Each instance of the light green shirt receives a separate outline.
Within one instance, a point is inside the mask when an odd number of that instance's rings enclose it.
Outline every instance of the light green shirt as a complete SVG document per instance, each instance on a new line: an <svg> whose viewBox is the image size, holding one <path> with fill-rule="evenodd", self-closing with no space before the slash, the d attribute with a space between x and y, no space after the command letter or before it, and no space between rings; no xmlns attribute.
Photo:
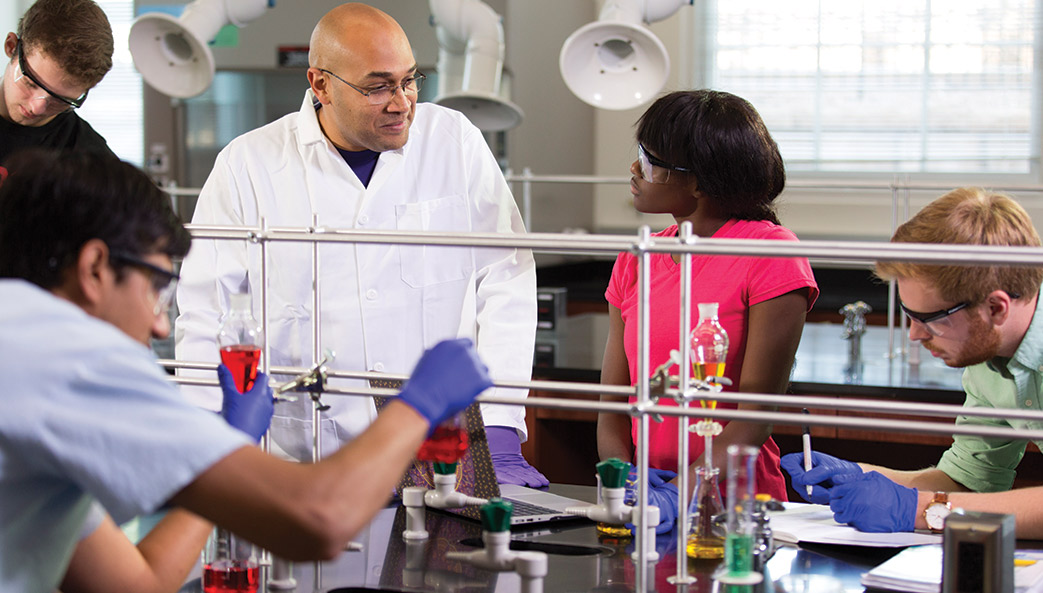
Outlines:
<svg viewBox="0 0 1043 593"><path fill-rule="evenodd" d="M1043 378L1043 299L1037 299L1036 311L1025 336L1011 359L998 358L966 368L962 380L966 396L965 407L988 408L1007 408L1037 411L1042 409L1040 395ZM976 492L992 492L1008 490L1012 487L1017 467L1025 452L1027 441L954 435L954 443L943 455L937 467L955 481ZM978 418L961 416L956 419L957 426L993 426L1040 430L1043 422L995 418ZM1037 446L1043 449L1043 442L1036 441Z"/></svg>

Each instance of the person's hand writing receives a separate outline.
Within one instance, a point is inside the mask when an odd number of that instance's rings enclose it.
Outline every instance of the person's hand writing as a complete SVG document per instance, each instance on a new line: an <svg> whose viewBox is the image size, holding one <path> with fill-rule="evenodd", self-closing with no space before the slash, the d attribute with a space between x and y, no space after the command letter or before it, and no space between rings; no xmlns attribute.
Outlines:
<svg viewBox="0 0 1043 593"><path fill-rule="evenodd" d="M827 454L813 451L811 454L813 466L811 470L805 470L803 452L791 453L783 456L780 461L780 465L791 477L793 487L806 501L818 504L830 504L830 490L834 485L834 477L839 475L852 474L856 475L864 473L858 464L837 458ZM805 487L809 485L813 487L811 497L807 495Z"/></svg>
<svg viewBox="0 0 1043 593"><path fill-rule="evenodd" d="M860 474L844 474L833 477L834 485L831 492L830 507L837 522L851 525L863 532L889 532L912 531L914 527L918 495L918 490L899 485L876 471Z"/></svg>

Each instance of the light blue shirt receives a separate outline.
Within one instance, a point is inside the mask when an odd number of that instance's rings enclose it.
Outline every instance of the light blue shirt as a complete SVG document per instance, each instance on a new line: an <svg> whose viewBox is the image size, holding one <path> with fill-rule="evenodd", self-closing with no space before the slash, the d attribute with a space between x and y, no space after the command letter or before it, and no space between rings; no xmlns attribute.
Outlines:
<svg viewBox="0 0 1043 593"><path fill-rule="evenodd" d="M963 386L966 393L965 407L1038 411L1041 407L1040 393L1043 374L1043 299L1037 299L1037 306L1028 330L1011 359L996 358L990 361L969 367L964 371ZM1001 439L959 435L954 435L954 443L943 455L937 467L957 482L976 492L992 492L1009 490L1013 484L1017 467L1025 453L1027 442L1023 440ZM961 416L955 421L958 426L993 426L1032 430L1043 429L1043 422L996 418L976 418ZM1036 441L1037 446L1043 448L1043 442Z"/></svg>
<svg viewBox="0 0 1043 593"><path fill-rule="evenodd" d="M0 455L0 591L48 592L57 589L77 541L98 522L97 500L118 523L158 508L212 464L239 448L251 444L249 437L225 424L222 418L186 403L144 345L135 342L112 325L89 316L78 307L22 280L0 280Z"/></svg>

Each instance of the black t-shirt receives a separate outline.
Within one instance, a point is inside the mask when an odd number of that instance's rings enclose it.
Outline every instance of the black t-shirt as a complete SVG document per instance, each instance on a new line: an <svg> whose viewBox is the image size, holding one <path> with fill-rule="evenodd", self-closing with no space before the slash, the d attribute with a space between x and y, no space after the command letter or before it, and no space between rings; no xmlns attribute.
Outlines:
<svg viewBox="0 0 1043 593"><path fill-rule="evenodd" d="M0 168L4 165L10 156L23 149L33 147L60 149L71 149L79 151L98 151L113 155L106 142L89 124L71 110L60 114L45 125L36 127L19 125L0 117Z"/></svg>

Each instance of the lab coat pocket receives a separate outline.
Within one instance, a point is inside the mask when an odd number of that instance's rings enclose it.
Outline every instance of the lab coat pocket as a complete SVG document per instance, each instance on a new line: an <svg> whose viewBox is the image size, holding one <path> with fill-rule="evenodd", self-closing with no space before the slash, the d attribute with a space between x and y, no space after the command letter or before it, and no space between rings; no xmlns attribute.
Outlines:
<svg viewBox="0 0 1043 593"><path fill-rule="evenodd" d="M468 276L472 267L471 248L453 246L403 245L398 247L402 280L411 287L418 288L464 279ZM450 196L416 203L402 204L396 206L397 229L401 231L408 230L438 232L468 232L470 228L464 196Z"/></svg>
<svg viewBox="0 0 1043 593"><path fill-rule="evenodd" d="M278 457L291 459L302 462L308 462L312 461L313 427L311 419L304 419L275 415L271 422L270 432L272 439L272 451ZM320 422L322 453L324 457L333 453L341 446L334 421L324 417ZM299 394L300 401L307 401L310 406L310 401L305 394ZM281 406L287 405L281 402Z"/></svg>

